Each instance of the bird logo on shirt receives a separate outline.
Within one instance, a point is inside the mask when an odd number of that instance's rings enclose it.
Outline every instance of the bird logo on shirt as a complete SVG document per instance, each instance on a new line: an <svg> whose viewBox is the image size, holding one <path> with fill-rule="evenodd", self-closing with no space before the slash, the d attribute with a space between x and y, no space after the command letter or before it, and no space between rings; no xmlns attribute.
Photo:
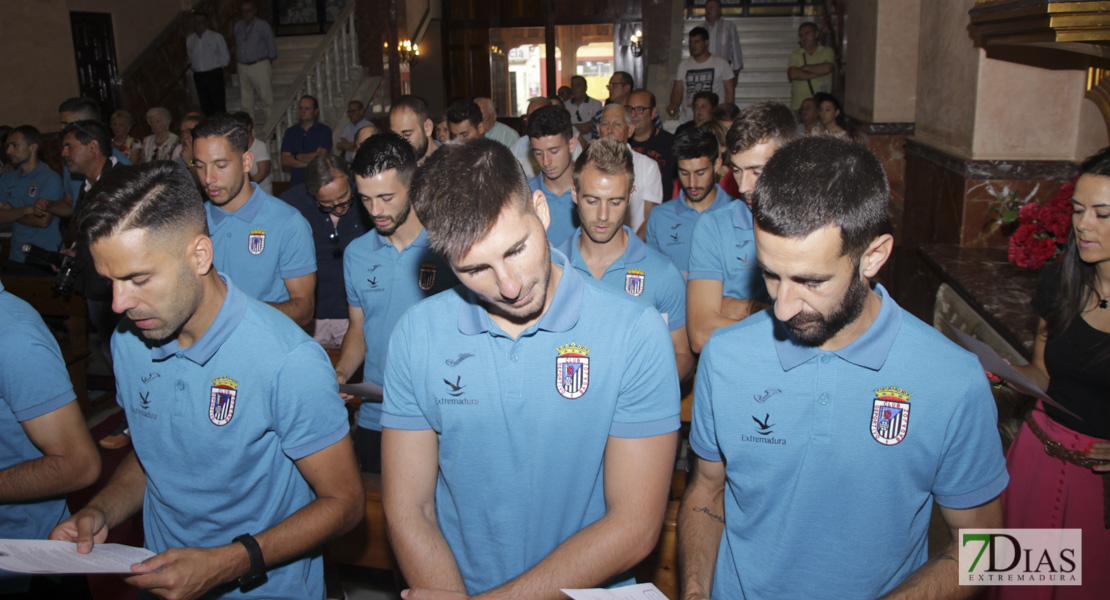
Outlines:
<svg viewBox="0 0 1110 600"><path fill-rule="evenodd" d="M444 383L448 386L451 391L448 392L449 395L455 397L461 396L464 392L462 391L466 386L461 384L461 375L457 377L457 378L455 383L451 383L449 380L443 379Z"/></svg>

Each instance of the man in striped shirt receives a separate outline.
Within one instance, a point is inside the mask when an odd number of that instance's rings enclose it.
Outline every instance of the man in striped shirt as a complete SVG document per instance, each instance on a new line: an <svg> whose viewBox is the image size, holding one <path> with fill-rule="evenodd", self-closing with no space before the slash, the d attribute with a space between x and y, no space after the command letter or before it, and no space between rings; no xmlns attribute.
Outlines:
<svg viewBox="0 0 1110 600"><path fill-rule="evenodd" d="M721 0L705 0L705 22L703 26L709 33L709 50L712 55L720 56L728 61L736 76L743 68L743 60L741 44L737 28L735 24L721 18Z"/></svg>

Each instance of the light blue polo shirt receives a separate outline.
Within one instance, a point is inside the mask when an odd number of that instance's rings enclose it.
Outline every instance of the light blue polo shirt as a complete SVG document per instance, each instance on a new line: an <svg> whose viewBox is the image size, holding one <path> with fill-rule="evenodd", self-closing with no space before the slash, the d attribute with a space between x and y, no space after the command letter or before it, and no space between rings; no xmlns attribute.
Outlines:
<svg viewBox="0 0 1110 600"><path fill-rule="evenodd" d="M537 323L512 340L490 318L474 294L461 286L420 303L401 318L390 341L382 426L402 430L434 430L438 436L439 464L436 498L438 524L453 553L470 596L495 588L533 567L569 537L606 514L603 467L605 450L609 437L636 438L666 434L679 428L679 391L673 350L665 327L657 312L607 285L582 276L557 249L552 251L552 260L564 267L548 310ZM631 583L629 577L617 576L609 584Z"/></svg>
<svg viewBox="0 0 1110 600"><path fill-rule="evenodd" d="M570 188L561 195L556 195L548 189L543 178L543 172L528 180L532 192L539 190L543 191L548 203L550 216L550 223L547 229L547 239L551 245L557 247L574 234L575 230L580 224L575 205L572 198L572 192Z"/></svg>
<svg viewBox="0 0 1110 600"><path fill-rule="evenodd" d="M63 195L61 177L43 163L39 163L31 172L24 175L20 168L0 176L0 202L8 204L15 208L20 208L33 205L40 197L53 201L60 200ZM12 230L10 260L21 263L25 262L25 255L22 250L22 244L30 243L50 251L57 251L61 244L62 238L57 219L53 219L45 229L16 222L11 223Z"/></svg>
<svg viewBox="0 0 1110 600"><path fill-rule="evenodd" d="M253 192L248 200L239 210L229 213L209 202L205 204L208 226L214 249L213 267L232 278L248 296L266 302L286 302L290 297L284 281L316 272L316 258L310 225L294 207L262 191L256 183L251 183Z"/></svg>
<svg viewBox="0 0 1110 600"><path fill-rule="evenodd" d="M363 380L383 386L388 340L397 322L409 308L426 298L457 285L458 281L446 262L429 247L426 230L422 230L416 239L401 252L374 229L350 243L345 252L343 263L346 292L348 305L363 310L363 332L366 345ZM359 408L358 427L381 431L381 403L377 401L363 401Z"/></svg>
<svg viewBox="0 0 1110 600"><path fill-rule="evenodd" d="M5 290L0 283L0 470L44 456L42 452L29 440L21 423L52 412L75 400L75 395L58 345L39 315L29 304ZM57 524L69 516L64 495L27 502L0 503L0 537L10 539L44 539ZM0 571L0 589L4 588L5 571Z"/></svg>
<svg viewBox="0 0 1110 600"><path fill-rule="evenodd" d="M623 226L628 242L624 253L607 268L600 280L617 288L655 308L664 318L672 332L682 328L686 323L685 296L685 283L680 273L667 257L655 250L647 247L628 226ZM580 252L578 241L583 232L580 227L558 250L569 258L572 265L587 278L594 278Z"/></svg>
<svg viewBox="0 0 1110 600"><path fill-rule="evenodd" d="M118 401L126 413L134 449L144 469L146 481L143 509L145 547L157 553L174 547L210 547L227 543L242 533L255 534L277 524L316 498L294 462L341 441L350 429L331 365L322 347L277 309L248 297L223 275L228 292L213 323L191 347L181 350L173 339L159 346L145 340L126 318L111 340ZM318 550L268 571L268 582L243 595L232 583L215 589L213 595L227 594L239 598L322 598L324 594L322 559Z"/></svg>
<svg viewBox="0 0 1110 600"><path fill-rule="evenodd" d="M877 319L852 344L832 352L796 344L769 310L714 331L701 356L697 377L690 442L698 457L726 463L725 530L717 559L712 598L877 598L896 587L927 560L927 536L933 501L953 509L973 508L998 496L1008 482L991 391L978 360L899 307L880 284L874 288L883 301ZM807 576L798 577L801 564Z"/></svg>
<svg viewBox="0 0 1110 600"><path fill-rule="evenodd" d="M722 209L734 200L717 184L714 202L701 214L686 203L683 192L652 210L649 216L646 228L646 245L666 255L682 274L685 279L687 277L691 240L695 223L702 214Z"/></svg>
<svg viewBox="0 0 1110 600"><path fill-rule="evenodd" d="M757 262L753 231L753 219L751 211L744 201L731 203L721 210L703 213L696 222L690 248L688 280L701 279L722 281L723 296L740 299L751 299L769 303L770 299Z"/></svg>

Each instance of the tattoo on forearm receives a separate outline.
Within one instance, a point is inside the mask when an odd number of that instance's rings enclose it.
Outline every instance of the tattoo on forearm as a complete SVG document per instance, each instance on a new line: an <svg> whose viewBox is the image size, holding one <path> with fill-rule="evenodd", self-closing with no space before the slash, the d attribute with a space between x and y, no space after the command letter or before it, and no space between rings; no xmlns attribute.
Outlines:
<svg viewBox="0 0 1110 600"><path fill-rule="evenodd" d="M723 524L725 521L723 517L712 513L708 507L702 507L698 508L694 508L693 511L703 513L716 520Z"/></svg>

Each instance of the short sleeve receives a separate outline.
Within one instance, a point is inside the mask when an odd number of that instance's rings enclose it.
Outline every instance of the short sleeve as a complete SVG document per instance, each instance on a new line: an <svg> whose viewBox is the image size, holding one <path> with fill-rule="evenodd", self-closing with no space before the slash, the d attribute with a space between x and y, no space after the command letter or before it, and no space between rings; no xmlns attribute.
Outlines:
<svg viewBox="0 0 1110 600"><path fill-rule="evenodd" d="M61 178L55 171L47 169L47 175L43 180L42 184L37 194L39 198L44 198L51 201L61 200L64 195Z"/></svg>
<svg viewBox="0 0 1110 600"><path fill-rule="evenodd" d="M293 128L298 126L294 125L286 130L283 135L281 147L281 152L288 152L295 153L295 141L291 134L295 133Z"/></svg>
<svg viewBox="0 0 1110 600"><path fill-rule="evenodd" d="M267 144L257 139L256 142L251 149L254 155L255 162L271 161L271 156Z"/></svg>
<svg viewBox="0 0 1110 600"><path fill-rule="evenodd" d="M661 252L662 251L658 243L658 236L656 230L658 226L659 220L656 210L662 210L660 207L652 211L648 216L647 225L645 229L645 243L650 247Z"/></svg>
<svg viewBox="0 0 1110 600"><path fill-rule="evenodd" d="M288 237L282 245L278 268L281 279L292 279L316 272L316 263L315 248L312 237L310 225L299 212L295 212L287 219Z"/></svg>
<svg viewBox="0 0 1110 600"><path fill-rule="evenodd" d="M353 274L354 269L356 268L355 263L359 260L355 255L350 246L344 251L343 264L344 286L348 305L354 307L361 309L361 305L354 282L357 280Z"/></svg>
<svg viewBox="0 0 1110 600"><path fill-rule="evenodd" d="M656 304L660 313L666 314L668 327L671 332L678 330L686 325L686 294L685 283L680 272L670 261L666 259L666 265L660 274L661 280L660 284L661 290Z"/></svg>
<svg viewBox="0 0 1110 600"><path fill-rule="evenodd" d="M43 324L17 321L4 328L0 335L0 394L18 421L23 422L51 412L74 400L75 394L57 343Z"/></svg>
<svg viewBox="0 0 1110 600"><path fill-rule="evenodd" d="M663 194L662 185L659 167L657 163L649 158L641 163L644 165L645 175L643 182L636 181L635 186L642 194L645 201L657 204L663 203Z"/></svg>
<svg viewBox="0 0 1110 600"><path fill-rule="evenodd" d="M689 440L691 448L701 459L717 462L722 460L716 436L713 408L711 400L712 396L712 360L714 341L712 336L702 352L697 369Z"/></svg>
<svg viewBox="0 0 1110 600"><path fill-rule="evenodd" d="M725 278L725 265L721 255L722 237L716 224L715 213L707 211L700 216L696 222L692 236L688 270L688 280L702 279L719 281L723 282Z"/></svg>
<svg viewBox="0 0 1110 600"><path fill-rule="evenodd" d="M295 461L330 446L343 438L349 430L345 406L338 394L338 384L326 354L321 346L313 341L304 341L287 354L276 372L276 380L271 400L276 432L280 438L283 451L289 458Z"/></svg>
<svg viewBox="0 0 1110 600"><path fill-rule="evenodd" d="M675 431L679 428L680 395L672 341L662 320L653 308L644 308L635 325L631 328L627 342L626 364L621 372L622 378L610 435L615 437L630 438L650 437Z"/></svg>
<svg viewBox="0 0 1110 600"><path fill-rule="evenodd" d="M413 355L413 311L409 311L398 323L389 339L384 378L381 424L383 428L418 431L432 428L420 406L414 385L420 379L412 372L412 367L417 364Z"/></svg>
<svg viewBox="0 0 1110 600"><path fill-rule="evenodd" d="M941 459L934 482L933 491L937 503L948 508L963 509L975 507L997 497L1005 488L1009 479L1002 450L1002 445L997 428L997 410L989 385L977 361L961 378L953 377L951 381L966 381L965 389L959 398L946 432Z"/></svg>

